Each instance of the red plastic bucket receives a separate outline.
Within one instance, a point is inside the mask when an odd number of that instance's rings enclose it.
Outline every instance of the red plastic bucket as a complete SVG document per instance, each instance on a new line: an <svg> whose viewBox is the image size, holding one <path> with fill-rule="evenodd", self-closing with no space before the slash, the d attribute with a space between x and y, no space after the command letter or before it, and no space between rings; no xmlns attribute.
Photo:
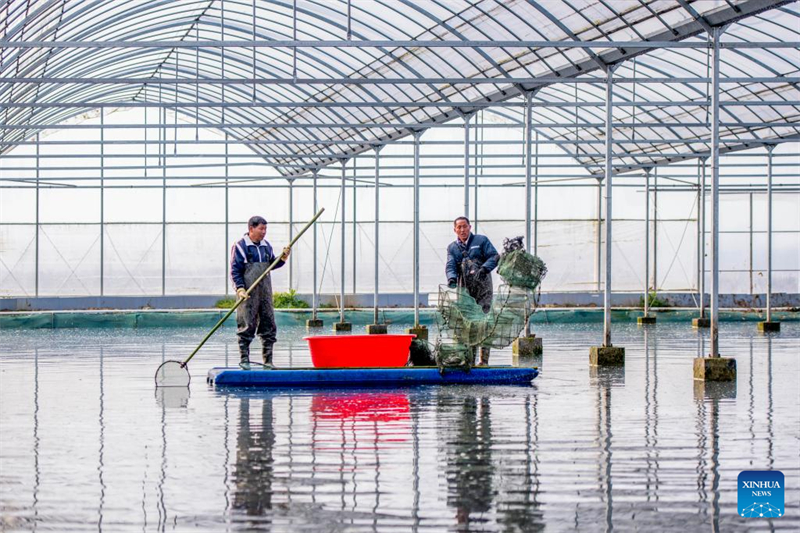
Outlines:
<svg viewBox="0 0 800 533"><path fill-rule="evenodd" d="M313 365L318 368L352 368L375 367L403 367L407 363L411 342L415 335L411 334L379 334L375 335L327 335L308 337L304 339L308 341Z"/></svg>

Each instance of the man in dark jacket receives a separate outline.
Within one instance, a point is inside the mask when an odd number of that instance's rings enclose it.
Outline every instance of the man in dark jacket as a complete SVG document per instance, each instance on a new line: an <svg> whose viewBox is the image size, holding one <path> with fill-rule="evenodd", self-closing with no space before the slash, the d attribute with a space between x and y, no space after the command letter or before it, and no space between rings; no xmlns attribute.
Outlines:
<svg viewBox="0 0 800 533"><path fill-rule="evenodd" d="M452 288L459 286L465 287L469 293L483 309L484 313L488 313L491 308L493 292L491 276L490 272L497 267L499 257L498 253L487 237L471 233L471 225L467 217L457 217L454 222L454 229L457 239L447 247L446 275L448 280L448 285ZM488 365L490 351L488 347L481 347L480 365Z"/></svg>
<svg viewBox="0 0 800 533"><path fill-rule="evenodd" d="M265 367L272 368L273 346L276 341L277 330L274 316L271 277L269 273L248 296L246 292L256 280L276 258L270 245L265 239L267 223L263 217L255 216L248 221L248 232L231 248L231 278L238 297L247 300L237 308L237 331L240 354L240 367L250 370L250 345L256 334L260 337L262 344L262 359ZM290 248L285 247L275 269L283 266L290 253Z"/></svg>

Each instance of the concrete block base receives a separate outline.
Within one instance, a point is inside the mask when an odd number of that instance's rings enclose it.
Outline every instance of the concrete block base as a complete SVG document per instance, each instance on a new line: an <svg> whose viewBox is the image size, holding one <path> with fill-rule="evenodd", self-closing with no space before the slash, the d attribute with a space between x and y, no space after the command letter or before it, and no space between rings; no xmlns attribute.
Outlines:
<svg viewBox="0 0 800 533"><path fill-rule="evenodd" d="M590 348L590 366L617 366L625 364L625 351L624 347L604 346L594 346Z"/></svg>
<svg viewBox="0 0 800 533"><path fill-rule="evenodd" d="M366 330L368 334L387 334L387 326L384 324L371 324L366 326Z"/></svg>
<svg viewBox="0 0 800 533"><path fill-rule="evenodd" d="M696 328L709 328L710 326L710 319L708 318L696 318L692 319L692 326Z"/></svg>
<svg viewBox="0 0 800 533"><path fill-rule="evenodd" d="M334 323L333 328L334 332L351 332L352 330L352 324L348 322L338 322Z"/></svg>
<svg viewBox="0 0 800 533"><path fill-rule="evenodd" d="M694 358L694 380L713 381L736 381L737 370L736 360L732 358L714 357L705 357L701 358Z"/></svg>
<svg viewBox="0 0 800 533"><path fill-rule="evenodd" d="M534 335L530 335L532 336L520 337L514 340L512 344L512 354L521 358L542 355L543 351L543 347L542 338L539 338Z"/></svg>
<svg viewBox="0 0 800 533"><path fill-rule="evenodd" d="M319 328L323 327L323 321L320 319L308 319L306 322L306 328L310 329L315 328Z"/></svg>
<svg viewBox="0 0 800 533"><path fill-rule="evenodd" d="M642 316L637 318L637 324L642 325L651 324L655 324L656 322L656 317L654 316Z"/></svg>
<svg viewBox="0 0 800 533"><path fill-rule="evenodd" d="M772 321L764 321L758 323L757 326L759 332L780 332L780 322Z"/></svg>
<svg viewBox="0 0 800 533"><path fill-rule="evenodd" d="M407 334L412 334L416 335L416 338L422 340L428 340L428 330L426 326L422 325L419 326L405 329Z"/></svg>

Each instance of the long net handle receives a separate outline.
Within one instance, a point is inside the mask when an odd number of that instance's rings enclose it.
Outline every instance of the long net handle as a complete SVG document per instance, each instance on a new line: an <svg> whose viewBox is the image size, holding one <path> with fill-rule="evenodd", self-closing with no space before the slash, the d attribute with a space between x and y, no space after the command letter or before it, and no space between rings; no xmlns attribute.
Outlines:
<svg viewBox="0 0 800 533"><path fill-rule="evenodd" d="M181 363L181 367L185 367L188 363L208 340L247 298L238 299L233 307L216 324L203 339L186 360ZM269 266L254 282L249 289L246 290L247 297L255 288L270 272L281 260L282 254L277 257ZM292 240L287 247L291 248L306 231L314 224L324 211L322 207L317 214L306 224Z"/></svg>

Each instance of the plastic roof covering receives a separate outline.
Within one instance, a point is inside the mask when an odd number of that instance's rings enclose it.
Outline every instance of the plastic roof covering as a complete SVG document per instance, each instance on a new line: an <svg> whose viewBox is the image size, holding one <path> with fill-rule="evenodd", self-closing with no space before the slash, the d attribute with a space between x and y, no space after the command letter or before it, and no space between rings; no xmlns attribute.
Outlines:
<svg viewBox="0 0 800 533"><path fill-rule="evenodd" d="M229 127L224 129L234 140L288 140L287 144L252 145L257 152L287 156L270 163L315 166L332 162L306 156L325 151L349 156L382 142L408 135L415 124L457 120L470 103L520 98L521 89L534 89L505 81L497 84L294 84L262 85L164 84L55 84L21 83L0 85L1 102L253 102L400 102L451 102L453 109L400 105L396 107L240 108L201 107L198 111L200 124L264 123L286 125L278 128ZM788 0L478 0L377 0L351 3L352 40L608 40L621 41L705 39L704 25L731 24L722 40L800 42L800 9ZM118 0L111 2L80 0L0 0L0 31L6 40L144 41L197 40L292 40L293 1L231 0ZM453 77L530 78L540 76L604 75L601 67L628 58L614 75L632 77L635 61L636 77L700 76L707 72L708 52L702 49L620 50L501 48L347 48L297 48L297 77L302 78L406 79ZM292 78L293 53L289 48L262 48L254 49L128 48L4 48L0 54L3 77L251 78ZM615 127L614 137L632 140L615 148L615 153L630 153L619 165L663 161L662 153L708 151L708 145L641 144L636 139L709 139L709 127ZM800 72L799 49L726 49L722 55L721 76L790 76ZM297 0L297 40L344 40L347 32L347 1ZM615 85L614 101L708 100L708 84L635 84ZM655 124L708 122L710 110L706 105L639 108L615 107L615 121ZM584 154L578 161L593 166L603 161L603 145L584 142L603 138L603 127L538 129L540 137L576 142L566 148ZM798 101L800 96L797 84L724 84L723 101ZM778 105L722 108L721 122L800 122L798 106ZM3 108L3 124L56 124L92 108ZM603 84L553 84L540 89L536 102L603 101ZM578 122L603 123L603 107L568 108L536 107L534 122L544 125ZM757 127L721 127L721 139L790 139L798 134L796 126ZM5 142L29 138L35 131L2 129ZM395 129L346 126L369 123L401 123L409 126ZM325 139L363 142L363 146L315 144ZM498 110L520 121L520 109ZM195 108L183 107L180 112L195 121ZM317 128L291 127L304 124L331 125ZM285 174L304 172L296 169L282 169Z"/></svg>

